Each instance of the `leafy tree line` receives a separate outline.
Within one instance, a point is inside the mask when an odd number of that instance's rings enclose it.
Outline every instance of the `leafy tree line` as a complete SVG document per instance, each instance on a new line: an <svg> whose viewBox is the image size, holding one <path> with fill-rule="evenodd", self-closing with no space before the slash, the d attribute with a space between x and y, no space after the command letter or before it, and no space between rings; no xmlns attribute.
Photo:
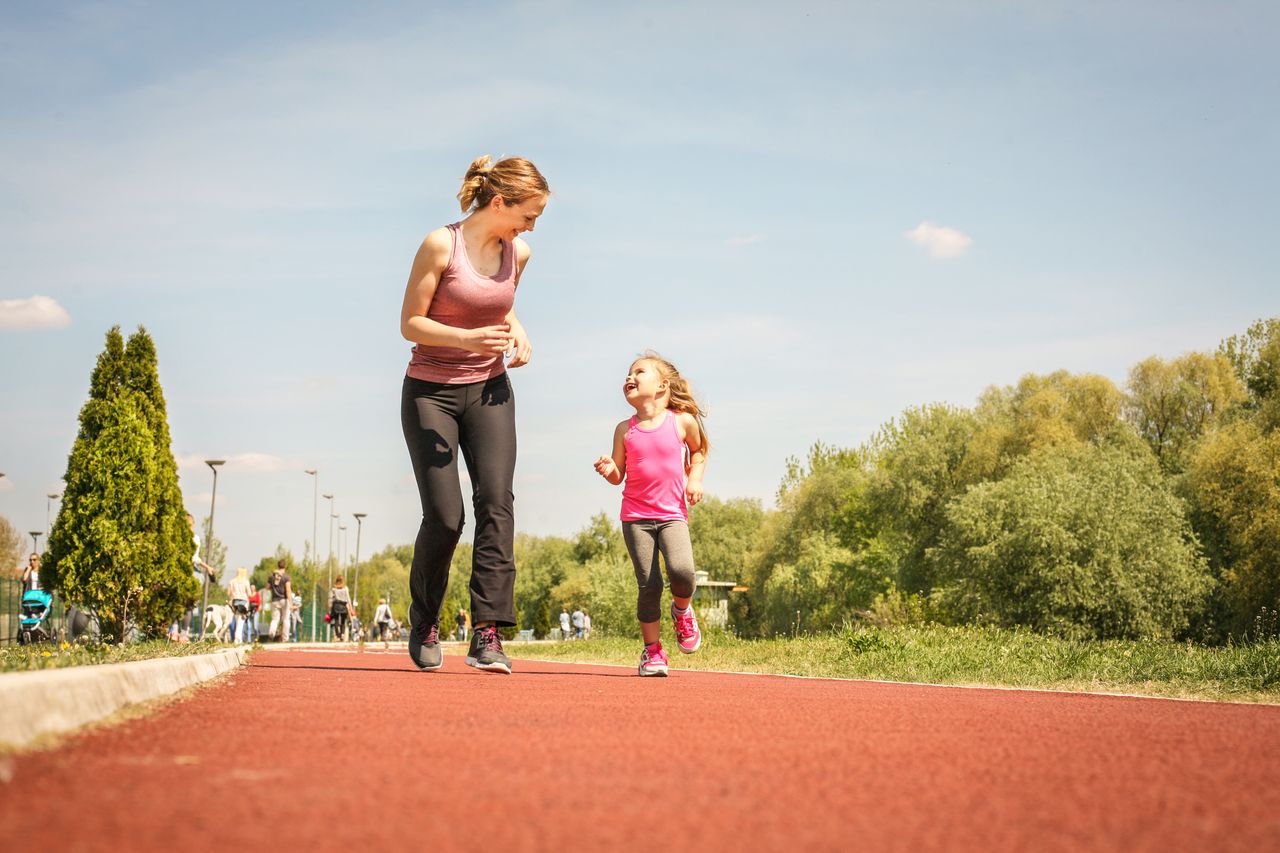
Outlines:
<svg viewBox="0 0 1280 853"><path fill-rule="evenodd" d="M751 591L733 601L735 624L744 633L765 636L800 629L820 630L860 619L1024 626L1073 638L1184 638L1213 642L1275 635L1280 583L1280 320L1270 318L1224 341L1215 353L1192 353L1170 360L1151 357L1133 367L1123 390L1099 375L1027 375L1014 386L989 388L972 408L933 404L907 409L856 450L815 445L806 461L792 460L778 493L778 509L767 514L757 536L743 541L743 576Z"/></svg>

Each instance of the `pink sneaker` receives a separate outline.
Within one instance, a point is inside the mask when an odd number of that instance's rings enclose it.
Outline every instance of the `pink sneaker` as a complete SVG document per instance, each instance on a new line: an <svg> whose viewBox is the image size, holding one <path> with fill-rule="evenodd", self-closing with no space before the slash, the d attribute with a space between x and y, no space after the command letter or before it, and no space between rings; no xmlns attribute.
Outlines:
<svg viewBox="0 0 1280 853"><path fill-rule="evenodd" d="M696 617L691 605L682 612L678 610L673 602L671 606L671 610L678 646L682 653L691 654L697 651L700 647L702 638Z"/></svg>
<svg viewBox="0 0 1280 853"><path fill-rule="evenodd" d="M660 644L655 644L652 651L650 646L645 646L641 656L640 664L638 670L640 676L657 676L666 677L668 673L668 659Z"/></svg>

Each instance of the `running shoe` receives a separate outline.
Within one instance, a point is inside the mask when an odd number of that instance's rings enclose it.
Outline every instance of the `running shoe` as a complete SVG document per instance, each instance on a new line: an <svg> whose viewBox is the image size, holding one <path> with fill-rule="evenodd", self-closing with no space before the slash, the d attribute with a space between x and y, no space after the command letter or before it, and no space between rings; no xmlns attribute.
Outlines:
<svg viewBox="0 0 1280 853"><path fill-rule="evenodd" d="M699 650L702 638L694 610L691 605L682 611L678 610L673 602L671 606L671 614L673 619L678 648L682 653L691 654Z"/></svg>
<svg viewBox="0 0 1280 853"><path fill-rule="evenodd" d="M655 644L651 647L647 645L643 649L638 670L640 676L654 676L667 677L669 662L664 650L660 644Z"/></svg>
<svg viewBox="0 0 1280 853"><path fill-rule="evenodd" d="M466 664L481 670L511 674L511 663L503 651L501 636L497 627L491 625L473 630L470 647L466 659Z"/></svg>
<svg viewBox="0 0 1280 853"><path fill-rule="evenodd" d="M408 643L409 654L414 663L423 671L434 671L442 667L442 653L439 641L439 626L437 620L427 624L415 624L410 632Z"/></svg>

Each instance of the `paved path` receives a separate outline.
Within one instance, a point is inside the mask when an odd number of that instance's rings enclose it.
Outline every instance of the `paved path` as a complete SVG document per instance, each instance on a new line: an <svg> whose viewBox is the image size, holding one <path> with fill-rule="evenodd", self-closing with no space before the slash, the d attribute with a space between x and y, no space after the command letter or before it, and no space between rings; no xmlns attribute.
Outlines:
<svg viewBox="0 0 1280 853"><path fill-rule="evenodd" d="M145 718L82 734L53 751L0 759L0 831L19 849L40 838L59 850L238 850L237 828L254 827L252 849L460 850L477 847L518 851L681 850L1280 850L1280 707L678 672L668 679L639 679L628 669L518 661L511 677L475 672L454 655L438 673L415 672L403 652L263 651L234 677Z"/></svg>

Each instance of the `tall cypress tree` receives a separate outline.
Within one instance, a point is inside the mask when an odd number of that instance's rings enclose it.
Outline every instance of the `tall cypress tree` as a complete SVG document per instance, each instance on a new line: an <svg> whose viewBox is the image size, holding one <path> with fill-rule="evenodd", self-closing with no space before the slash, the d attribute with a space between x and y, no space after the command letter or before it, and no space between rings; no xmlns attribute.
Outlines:
<svg viewBox="0 0 1280 853"><path fill-rule="evenodd" d="M194 545L185 522L152 340L141 328L125 348L118 326L108 331L106 345L91 376L90 395L80 413L80 429L67 462L66 487L42 572L42 583L61 592L69 601L97 612L106 636L123 637L127 623L133 622L145 633L158 634L198 592L189 568Z"/></svg>
<svg viewBox="0 0 1280 853"><path fill-rule="evenodd" d="M153 339L142 326L129 338L125 351L125 385L136 393L152 434L156 455L156 491L155 520L157 535L157 570L161 573L157 580L157 596L168 591L167 606L180 609L190 603L189 596L194 538L186 517L176 463L172 451L166 403L159 376L157 351Z"/></svg>

